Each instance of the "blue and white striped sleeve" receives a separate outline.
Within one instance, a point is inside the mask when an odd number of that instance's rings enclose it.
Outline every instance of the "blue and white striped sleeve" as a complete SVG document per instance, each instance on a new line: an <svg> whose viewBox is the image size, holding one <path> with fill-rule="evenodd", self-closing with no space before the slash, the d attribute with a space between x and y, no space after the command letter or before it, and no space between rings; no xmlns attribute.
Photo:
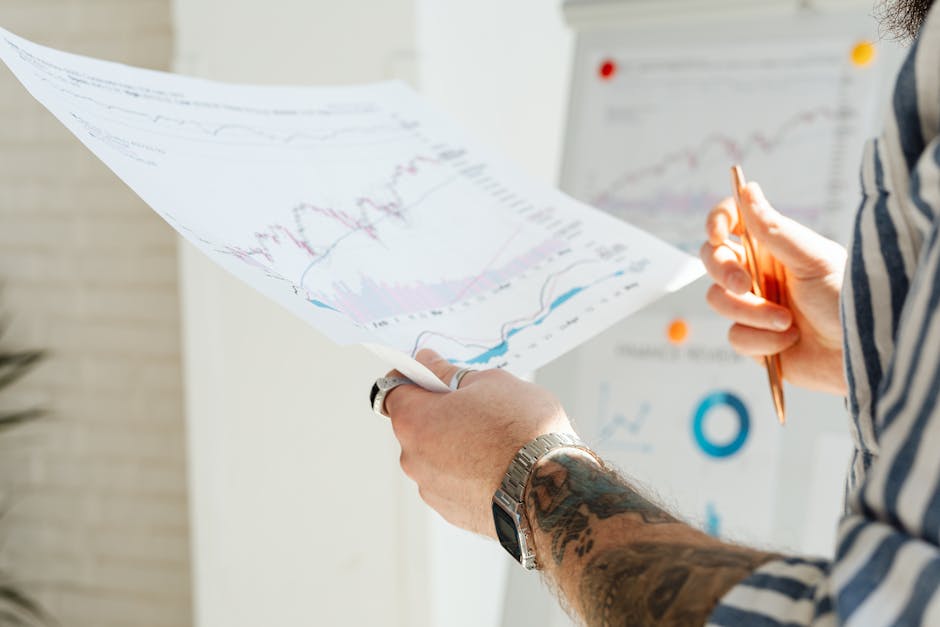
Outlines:
<svg viewBox="0 0 940 627"><path fill-rule="evenodd" d="M940 625L940 390L940 216L940 141L934 140L915 172L922 189L933 190L918 197L917 205L932 211L932 222L897 326L896 349L880 386L875 411L875 428L880 450L848 504L848 510L839 527L835 557L831 562L793 558L767 563L723 597L708 624L722 627L796 625Z"/></svg>
<svg viewBox="0 0 940 627"><path fill-rule="evenodd" d="M852 259L843 294L850 401L859 448L850 478L846 512L839 525L834 558L830 561L790 558L767 563L723 596L708 623L717 627L800 625L897 626L940 625L940 11L936 8L899 78L893 114L883 137L867 151L864 168L869 174L853 240Z"/></svg>
<svg viewBox="0 0 940 627"><path fill-rule="evenodd" d="M940 625L940 446L940 240L940 221L935 220L899 324L897 349L886 374L875 414L881 452L872 463L866 478L849 502L849 510L840 524L835 558L831 562L794 558L767 563L723 598L708 624L722 627L794 625ZM934 149L936 161L932 176L940 172L940 143Z"/></svg>

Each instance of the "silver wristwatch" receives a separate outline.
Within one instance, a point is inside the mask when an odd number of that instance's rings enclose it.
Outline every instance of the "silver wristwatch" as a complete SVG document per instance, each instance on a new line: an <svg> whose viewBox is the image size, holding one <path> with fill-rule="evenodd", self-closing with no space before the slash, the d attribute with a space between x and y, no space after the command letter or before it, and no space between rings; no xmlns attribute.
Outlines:
<svg viewBox="0 0 940 627"><path fill-rule="evenodd" d="M524 492L535 463L542 457L553 450L564 447L571 447L581 449L598 459L585 443L572 434L562 433L553 433L540 436L520 449L510 464L499 489L494 494L492 506L495 527L500 544L528 571L538 568L530 527L525 511Z"/></svg>

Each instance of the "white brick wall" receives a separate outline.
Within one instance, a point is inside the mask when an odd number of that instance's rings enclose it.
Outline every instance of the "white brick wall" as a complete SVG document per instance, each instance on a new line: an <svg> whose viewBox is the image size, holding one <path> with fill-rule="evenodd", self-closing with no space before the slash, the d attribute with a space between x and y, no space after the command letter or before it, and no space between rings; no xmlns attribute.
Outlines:
<svg viewBox="0 0 940 627"><path fill-rule="evenodd" d="M0 561L47 606L64 627L184 626L191 623L186 471L181 380L176 248L173 232L30 97L5 68L0 68L0 312L11 321L3 345L49 349L48 361L0 403L38 403L52 410L48 420L0 437L0 487L13 509L0 524ZM154 68L167 68L172 54L169 0L1 0L0 25L32 40L77 52Z"/></svg>

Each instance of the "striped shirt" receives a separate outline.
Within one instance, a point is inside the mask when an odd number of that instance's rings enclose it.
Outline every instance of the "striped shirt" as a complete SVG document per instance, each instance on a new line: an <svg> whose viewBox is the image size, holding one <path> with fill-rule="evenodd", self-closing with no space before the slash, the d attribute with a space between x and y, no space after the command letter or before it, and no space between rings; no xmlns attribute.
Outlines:
<svg viewBox="0 0 940 627"><path fill-rule="evenodd" d="M884 132L866 146L861 175L863 199L855 221L842 299L846 373L855 449L846 487L846 511L838 527L836 554L832 561L792 558L769 562L729 592L713 612L709 624L718 626L835 625L940 625L940 383L940 8L938 4L931 12L899 74Z"/></svg>

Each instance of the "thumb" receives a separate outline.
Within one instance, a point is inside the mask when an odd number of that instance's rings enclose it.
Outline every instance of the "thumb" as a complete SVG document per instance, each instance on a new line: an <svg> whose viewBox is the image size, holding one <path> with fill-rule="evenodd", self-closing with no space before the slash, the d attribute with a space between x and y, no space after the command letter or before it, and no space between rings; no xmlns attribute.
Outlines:
<svg viewBox="0 0 940 627"><path fill-rule="evenodd" d="M791 273L801 278L809 278L829 272L827 251L836 244L804 225L776 211L767 200L761 188L757 183L750 182L743 191L741 211L746 227L759 246L779 260Z"/></svg>

